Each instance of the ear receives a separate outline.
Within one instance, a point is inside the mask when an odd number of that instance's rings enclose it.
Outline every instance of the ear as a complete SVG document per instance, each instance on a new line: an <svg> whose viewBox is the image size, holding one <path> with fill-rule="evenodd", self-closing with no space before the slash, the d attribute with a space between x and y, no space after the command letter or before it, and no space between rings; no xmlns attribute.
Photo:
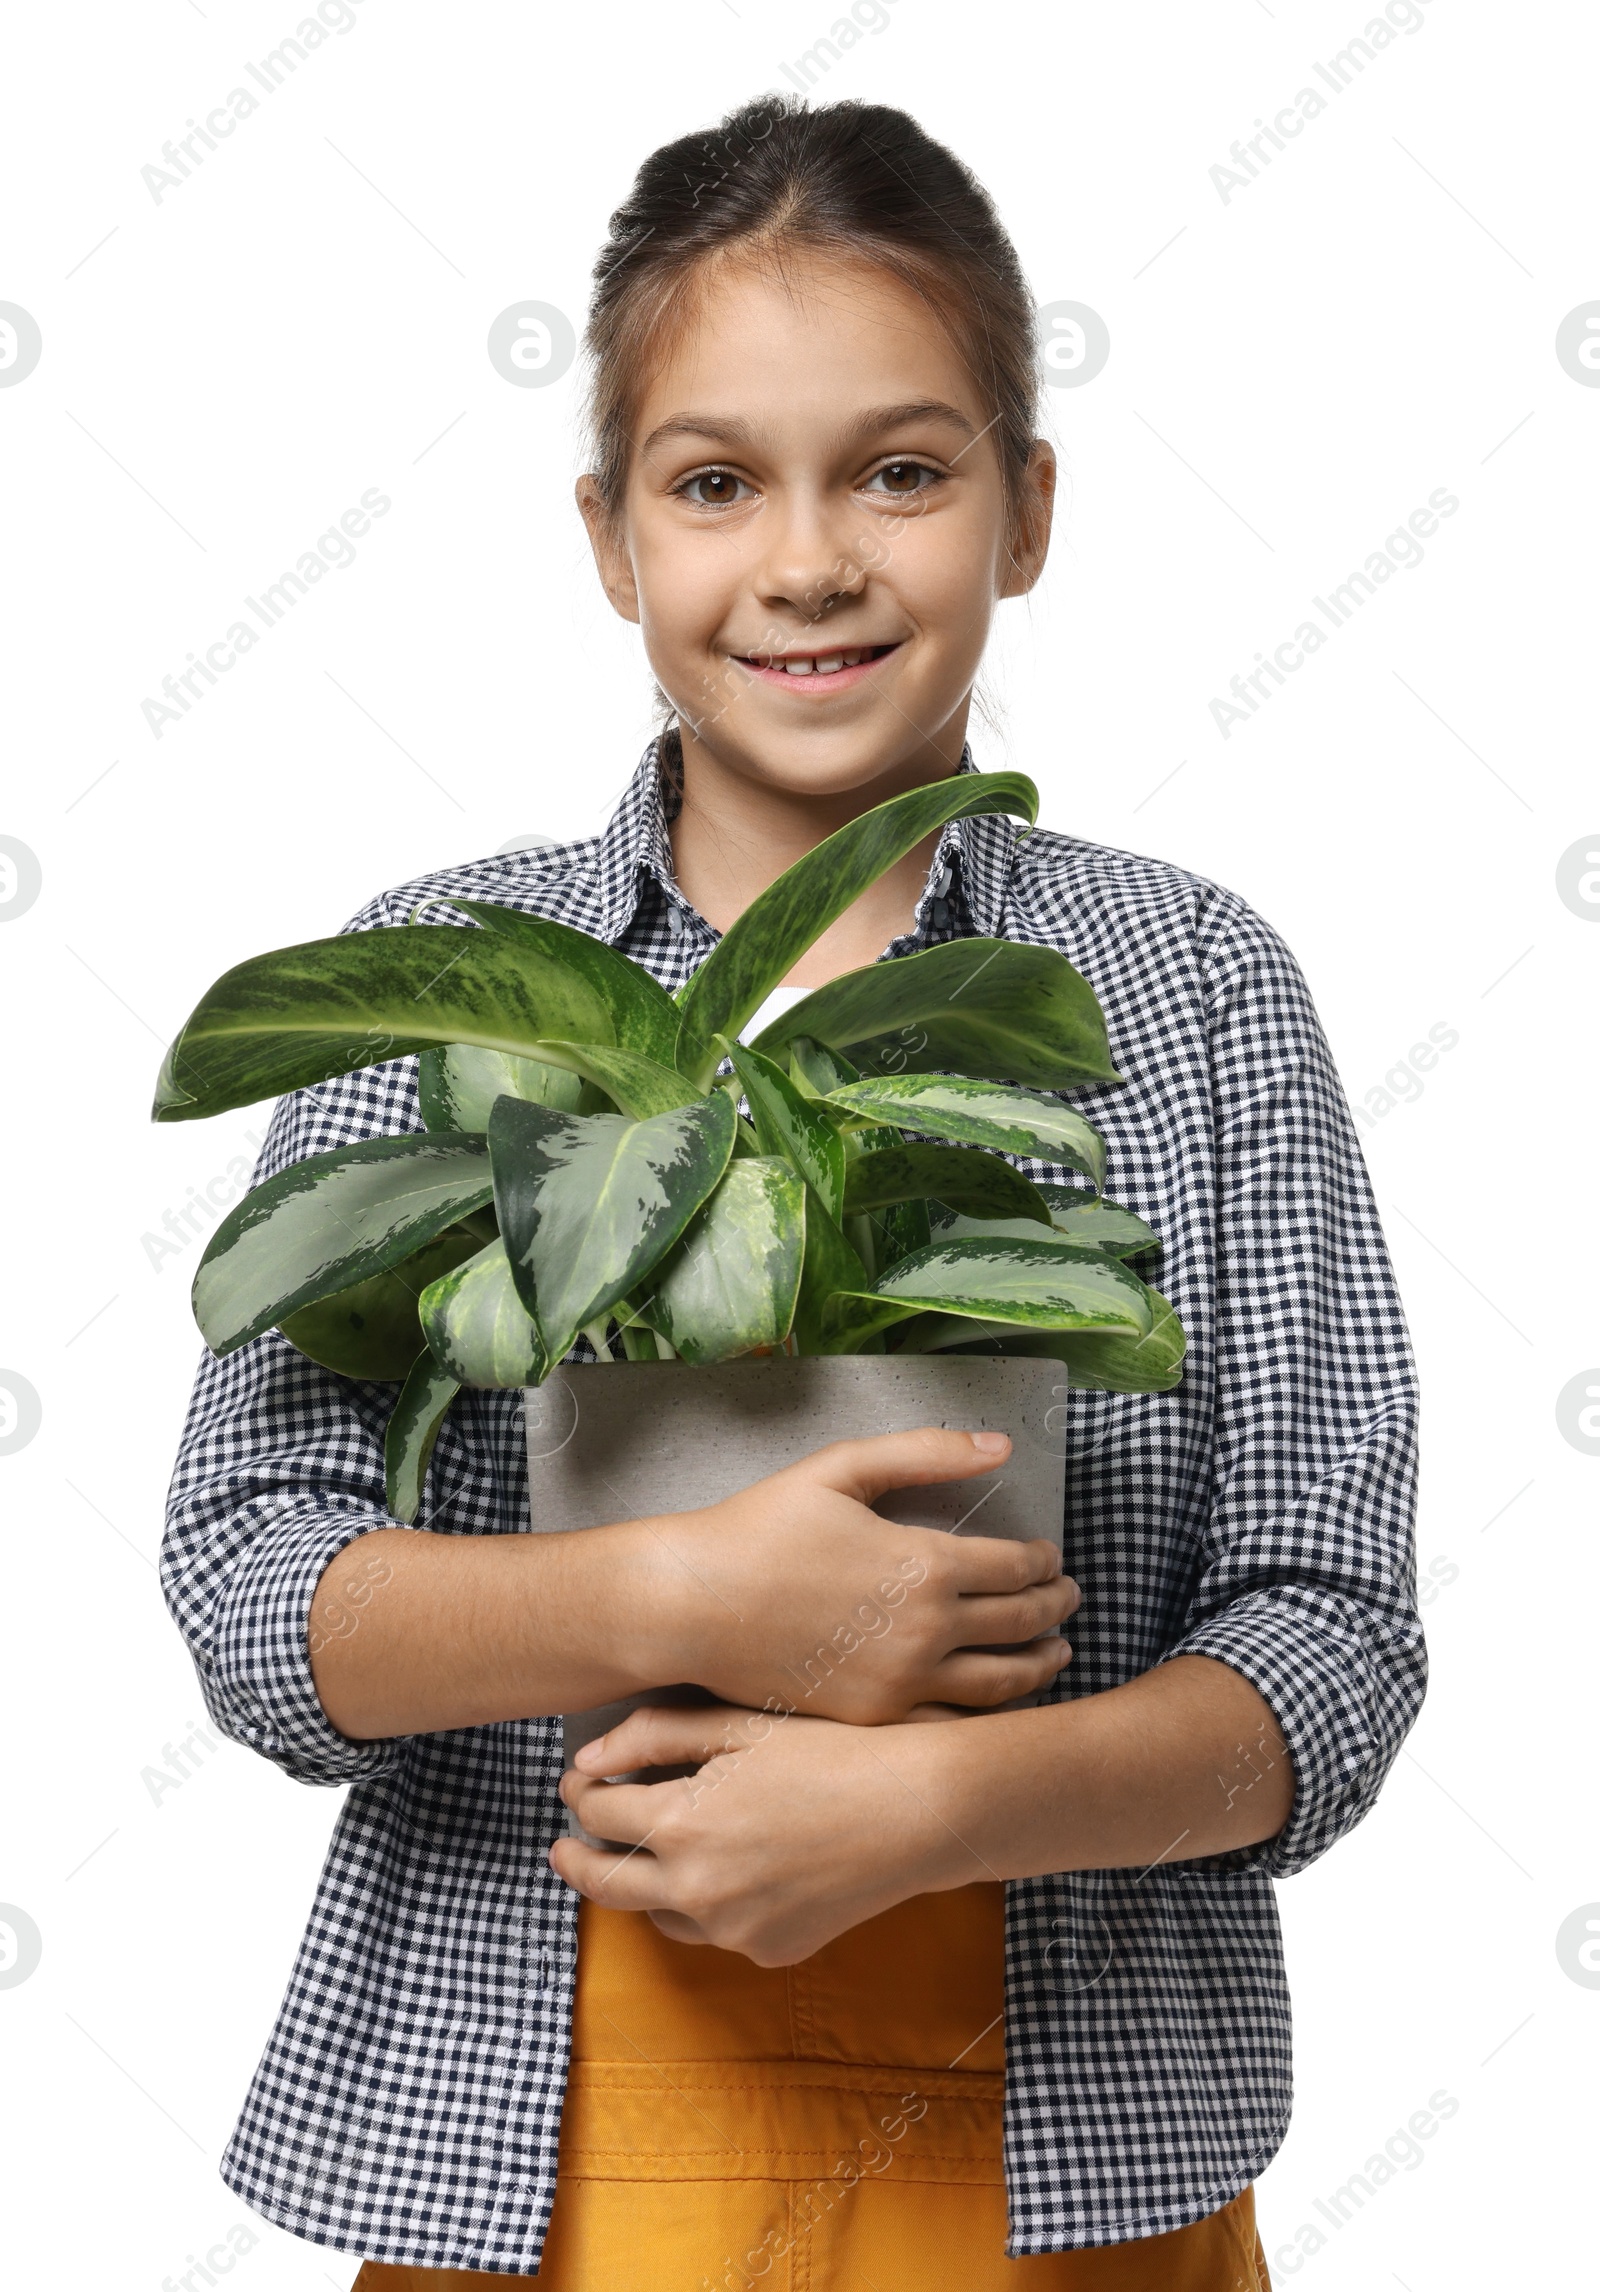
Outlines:
<svg viewBox="0 0 1600 2292"><path fill-rule="evenodd" d="M999 595L1004 598L1026 594L1036 584L1047 558L1057 478L1057 464L1053 448L1045 439L1035 439L1023 479L1016 517L1016 530L1012 536Z"/></svg>
<svg viewBox="0 0 1600 2292"><path fill-rule="evenodd" d="M576 502L585 523L601 584L610 602L621 617L636 624L641 620L637 589L620 522L607 516L595 475L587 473L579 478L575 489Z"/></svg>

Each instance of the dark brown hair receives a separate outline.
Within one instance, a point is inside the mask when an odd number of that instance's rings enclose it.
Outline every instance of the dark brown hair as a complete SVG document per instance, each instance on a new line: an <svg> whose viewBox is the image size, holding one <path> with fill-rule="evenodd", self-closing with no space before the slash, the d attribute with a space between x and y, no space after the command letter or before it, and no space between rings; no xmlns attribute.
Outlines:
<svg viewBox="0 0 1600 2292"><path fill-rule="evenodd" d="M663 145L643 163L595 265L586 343L592 364L589 405L591 463L606 512L618 514L628 475L633 411L650 367L693 313L699 265L738 247L760 261L803 249L876 263L921 296L943 322L988 402L1009 512L1014 520L1039 414L1034 304L1013 247L984 189L956 157L899 109L849 100L812 110L802 98L770 95L741 106L719 125Z"/></svg>

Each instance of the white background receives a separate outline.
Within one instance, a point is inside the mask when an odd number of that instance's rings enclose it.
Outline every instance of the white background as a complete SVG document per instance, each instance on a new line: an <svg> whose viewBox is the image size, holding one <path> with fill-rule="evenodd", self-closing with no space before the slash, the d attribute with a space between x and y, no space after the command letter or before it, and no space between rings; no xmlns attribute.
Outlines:
<svg viewBox="0 0 1600 2292"><path fill-rule="evenodd" d="M1363 30L1369 0L1224 0L1131 7L897 0L815 88L904 104L975 167L1013 230L1038 299L1087 302L1110 327L1111 360L1093 383L1046 393L1068 478L1051 564L1034 599L1006 607L987 679L1004 712L975 753L1036 777L1048 825L1180 862L1236 888L1284 932L1306 968L1353 1101L1394 1101L1363 1133L1424 1372L1426 1444L1420 1535L1434 1676L1426 1709L1371 1819L1280 1897L1297 2008L1297 2114L1258 2199L1278 2285L1422 2291L1577 2281L1600 1995L1557 1962L1557 1929L1600 1891L1590 1805L1597 1442L1562 1436L1557 1394L1600 1361L1591 1167L1600 903L1557 895L1561 855L1600 844L1593 699L1597 391L1557 363L1557 324L1597 294L1591 15L1437 0L1338 96L1311 71ZM338 1803L226 1743L155 1802L147 1778L204 1710L154 1573L164 1487L198 1349L186 1294L200 1240L153 1265L145 1237L244 1152L263 1112L156 1130L145 1117L161 1049L211 978L250 953L334 930L377 889L532 831L563 837L600 827L649 733L649 676L594 584L571 501L579 378L515 389L488 362L489 322L525 297L580 317L605 219L647 149L766 89L828 30L834 1L690 0L585 10L373 0L159 204L140 174L296 26L296 0L102 2L11 15L0 290L43 330L38 370L0 395L7 690L0 830L37 855L43 890L1 933L9 1111L0 1365L41 1396L42 1430L1 1462L8 1765L0 1890L42 1933L39 1970L0 1994L6 2239L19 2283L156 2289L243 2219L257 2240L236 2265L249 2292L350 2283L357 2267L248 2215L215 2168L284 1985ZM158 741L140 707L372 486L393 503L357 549ZM1460 508L1283 689L1224 740L1209 707L1441 486ZM1441 2088L1458 2111L1343 2228L1316 2209ZM1226 202L1208 171L1309 85L1328 108ZM1435 1026L1460 1038L1415 1087L1397 1068Z"/></svg>

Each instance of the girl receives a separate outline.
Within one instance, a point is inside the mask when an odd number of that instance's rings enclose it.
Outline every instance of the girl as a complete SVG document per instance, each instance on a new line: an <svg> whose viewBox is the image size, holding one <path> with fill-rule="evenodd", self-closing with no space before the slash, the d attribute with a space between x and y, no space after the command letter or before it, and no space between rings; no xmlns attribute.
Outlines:
<svg viewBox="0 0 1600 2292"><path fill-rule="evenodd" d="M998 1437L939 1430L838 1444L722 1504L567 1536L529 1535L517 1396L475 1392L446 1420L419 1531L386 1521L380 1441L391 1393L324 1373L275 1334L202 1370L173 1491L163 1579L217 1724L303 1781L350 1788L288 1992L222 2165L231 2189L309 2240L366 2257L358 2292L532 2278L556 2292L1143 2287L1210 2292L1267 2286L1251 2184L1283 2139L1289 2104L1289 2018L1271 1881L1305 1867L1370 1808L1424 1691L1411 1530L1414 1393L1406 1336L1358 1147L1304 982L1277 936L1229 892L1173 867L986 815L945 829L865 894L794 971L792 989L959 935L1002 935L1062 949L1097 988L1127 1088L1094 1100L1118 1194L1165 1236L1164 1282L1191 1333L1186 1379L1172 1396L1073 1396L1067 1554L894 1527L868 1508L883 1489L994 1470ZM649 158L596 266L592 466L577 491L606 595L639 629L669 715L602 836L449 870L373 902L350 928L401 924L422 899L477 896L552 915L623 947L676 989L755 895L824 835L907 787L971 769L968 711L995 604L1031 588L1046 556L1055 462L1037 430L1032 306L1013 251L980 187L899 111L766 101ZM927 1569L927 1596L806 1714L756 1725L762 1680L815 1647L845 1592L910 1554ZM259 1175L360 1136L420 1127L409 1058L300 1093L279 1106ZM677 1677L704 1682L723 1708L641 1710L562 1772L555 1715ZM699 1772L654 1786L605 1779L675 1761ZM563 1836L564 1803L623 1855ZM1071 1616L1076 1660L1045 1635ZM992 1708L1043 1684L1036 1708Z"/></svg>

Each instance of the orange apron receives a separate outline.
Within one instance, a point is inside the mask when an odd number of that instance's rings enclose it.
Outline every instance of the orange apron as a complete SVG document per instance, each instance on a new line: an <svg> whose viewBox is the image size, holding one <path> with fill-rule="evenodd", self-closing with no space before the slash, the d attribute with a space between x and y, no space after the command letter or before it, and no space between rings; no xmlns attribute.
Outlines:
<svg viewBox="0 0 1600 2292"><path fill-rule="evenodd" d="M537 2283L546 2292L1020 2292L1271 2292L1249 2187L1223 2209L1183 2230L1120 2245L1007 2260L1002 2140L1003 1887L984 1882L907 1901L847 1932L797 1966L762 1969L736 1953L670 1941L643 1915L581 1902L572 2061L561 2132L556 2200L542 2266L536 2279L366 2263L351 2292L490 2292L511 2282Z"/></svg>

